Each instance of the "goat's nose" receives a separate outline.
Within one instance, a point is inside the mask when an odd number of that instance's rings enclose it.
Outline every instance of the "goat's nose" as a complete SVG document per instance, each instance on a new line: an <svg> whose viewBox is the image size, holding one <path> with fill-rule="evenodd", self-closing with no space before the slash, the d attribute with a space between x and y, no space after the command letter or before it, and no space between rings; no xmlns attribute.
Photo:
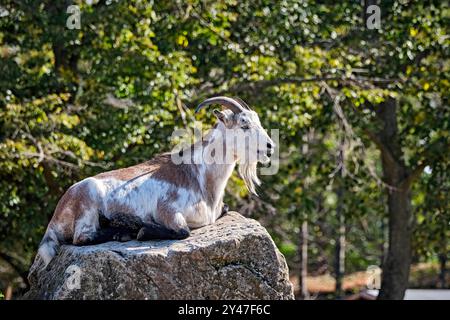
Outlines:
<svg viewBox="0 0 450 320"><path fill-rule="evenodd" d="M267 146L266 153L268 157L271 157L273 154L275 150L274 149L274 145L269 142L268 141Z"/></svg>

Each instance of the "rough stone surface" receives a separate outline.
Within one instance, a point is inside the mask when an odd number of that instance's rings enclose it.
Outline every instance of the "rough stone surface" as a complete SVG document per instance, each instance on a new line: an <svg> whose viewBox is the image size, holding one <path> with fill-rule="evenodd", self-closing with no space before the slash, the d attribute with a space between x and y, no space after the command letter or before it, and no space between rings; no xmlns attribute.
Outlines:
<svg viewBox="0 0 450 320"><path fill-rule="evenodd" d="M193 231L191 237L180 241L167 240L143 242L133 241L121 243L111 242L93 246L78 247L66 245L62 246L59 253L45 270L40 271L36 262L31 268L29 277L31 288L24 298L29 299L293 299L293 290L288 278L288 270L284 256L279 252L267 231L255 220L245 218L236 212L230 212L213 224Z"/></svg>

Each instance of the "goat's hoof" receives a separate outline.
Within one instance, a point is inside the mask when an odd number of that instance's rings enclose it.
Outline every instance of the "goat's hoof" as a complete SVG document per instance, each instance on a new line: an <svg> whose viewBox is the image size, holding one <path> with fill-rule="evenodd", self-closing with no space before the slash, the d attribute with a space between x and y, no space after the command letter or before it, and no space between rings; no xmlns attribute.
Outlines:
<svg viewBox="0 0 450 320"><path fill-rule="evenodd" d="M174 239L180 240L188 238L190 235L190 231L186 229L180 229L180 230L176 232Z"/></svg>
<svg viewBox="0 0 450 320"><path fill-rule="evenodd" d="M92 242L92 237L91 237L87 235L81 235L77 237L77 238L73 240L72 244L76 246L83 246L90 245Z"/></svg>
<svg viewBox="0 0 450 320"><path fill-rule="evenodd" d="M224 203L222 207L221 215L222 215L226 214L229 210L229 206L228 205Z"/></svg>
<svg viewBox="0 0 450 320"><path fill-rule="evenodd" d="M113 238L114 241L122 242L126 242L132 240L132 238L131 234L127 233L118 233L114 235Z"/></svg>

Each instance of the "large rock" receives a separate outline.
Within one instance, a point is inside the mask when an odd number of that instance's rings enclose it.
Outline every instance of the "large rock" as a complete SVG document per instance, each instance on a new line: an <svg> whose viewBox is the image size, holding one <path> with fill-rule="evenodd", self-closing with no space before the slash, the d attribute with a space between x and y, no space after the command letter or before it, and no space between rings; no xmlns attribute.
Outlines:
<svg viewBox="0 0 450 320"><path fill-rule="evenodd" d="M111 242L93 246L78 247L74 246L62 246L60 252L45 270L40 271L36 264L32 266L29 277L31 289L25 296L26 299L293 299L293 290L288 278L288 270L285 259L276 247L269 234L257 221L245 218L236 212L230 212L213 225L194 230L188 239L177 241L170 240L141 242L133 241L121 243Z"/></svg>

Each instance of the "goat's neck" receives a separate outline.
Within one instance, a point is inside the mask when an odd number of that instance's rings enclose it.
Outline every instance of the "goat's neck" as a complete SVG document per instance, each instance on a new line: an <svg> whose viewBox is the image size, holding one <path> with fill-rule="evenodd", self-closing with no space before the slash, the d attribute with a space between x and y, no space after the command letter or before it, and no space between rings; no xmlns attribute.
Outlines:
<svg viewBox="0 0 450 320"><path fill-rule="evenodd" d="M231 152L223 145L224 141L222 138L222 143L217 143L218 139L225 134L225 126L222 124L218 124L204 139L202 145L203 156L199 157L200 161L199 167L202 173L202 177L204 188L204 195L208 204L213 211L221 210L221 204L225 188L229 179L230 178L237 161L234 157L229 157L228 161L223 160L219 163L212 162L205 159L204 155L211 154L213 149L217 150L221 148L223 152L223 157L226 157L226 152Z"/></svg>

